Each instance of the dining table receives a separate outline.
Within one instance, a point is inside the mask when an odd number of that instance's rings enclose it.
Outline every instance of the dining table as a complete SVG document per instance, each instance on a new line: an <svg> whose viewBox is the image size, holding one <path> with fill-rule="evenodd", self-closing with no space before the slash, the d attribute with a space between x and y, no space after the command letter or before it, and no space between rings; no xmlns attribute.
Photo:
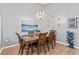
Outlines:
<svg viewBox="0 0 79 59"><path fill-rule="evenodd" d="M23 35L22 37L21 35L22 41L23 39L24 44L31 44L37 41L37 40L39 36L33 36Z"/></svg>
<svg viewBox="0 0 79 59"><path fill-rule="evenodd" d="M39 35L30 36L28 35L22 35L21 37L23 40L24 44L31 44L35 42L37 42L38 38L39 40ZM46 33L48 33L47 31ZM47 36L48 38L48 35Z"/></svg>

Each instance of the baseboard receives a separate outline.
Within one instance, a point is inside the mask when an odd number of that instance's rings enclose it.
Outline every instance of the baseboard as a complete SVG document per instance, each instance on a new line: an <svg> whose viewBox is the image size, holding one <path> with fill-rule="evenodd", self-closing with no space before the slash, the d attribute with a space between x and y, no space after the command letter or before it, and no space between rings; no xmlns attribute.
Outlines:
<svg viewBox="0 0 79 59"><path fill-rule="evenodd" d="M16 46L16 45L20 45L19 44L15 44L13 45L12 45L1 48L0 53L1 54L3 49L4 49Z"/></svg>
<svg viewBox="0 0 79 59"><path fill-rule="evenodd" d="M56 42L67 46L69 44L61 42L59 42L61 41L56 41Z"/></svg>
<svg viewBox="0 0 79 59"><path fill-rule="evenodd" d="M16 44L8 46L1 48L4 49L16 46L16 45L20 45L19 44Z"/></svg>
<svg viewBox="0 0 79 59"><path fill-rule="evenodd" d="M58 43L62 44L66 46L69 46L67 45L69 44L65 43L59 41L55 41ZM79 47L75 46L73 46L77 49L79 49Z"/></svg>
<svg viewBox="0 0 79 59"><path fill-rule="evenodd" d="M79 49L79 47L77 47L75 46L76 49Z"/></svg>

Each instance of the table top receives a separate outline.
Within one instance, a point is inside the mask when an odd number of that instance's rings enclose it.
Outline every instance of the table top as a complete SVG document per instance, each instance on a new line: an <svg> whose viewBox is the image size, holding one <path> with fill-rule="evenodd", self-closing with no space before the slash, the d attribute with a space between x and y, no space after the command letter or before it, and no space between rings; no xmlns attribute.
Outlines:
<svg viewBox="0 0 79 59"><path fill-rule="evenodd" d="M38 36L31 37L29 36L23 36L21 37L24 41L28 42L30 41L34 41L38 39Z"/></svg>

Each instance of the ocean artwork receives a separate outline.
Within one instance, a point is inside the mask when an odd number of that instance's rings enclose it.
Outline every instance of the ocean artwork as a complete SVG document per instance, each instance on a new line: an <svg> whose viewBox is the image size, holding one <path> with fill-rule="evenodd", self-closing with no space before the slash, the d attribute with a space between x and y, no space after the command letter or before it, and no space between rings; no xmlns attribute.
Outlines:
<svg viewBox="0 0 79 59"><path fill-rule="evenodd" d="M21 25L22 29L22 32L27 32L29 30L37 30L38 29L38 25L36 24L23 24Z"/></svg>

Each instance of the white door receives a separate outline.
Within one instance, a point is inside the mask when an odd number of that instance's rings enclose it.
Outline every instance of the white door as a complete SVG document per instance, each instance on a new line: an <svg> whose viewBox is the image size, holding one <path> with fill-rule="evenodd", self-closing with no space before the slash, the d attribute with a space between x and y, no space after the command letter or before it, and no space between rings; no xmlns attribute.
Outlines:
<svg viewBox="0 0 79 59"><path fill-rule="evenodd" d="M0 44L1 42L1 15L0 17Z"/></svg>

